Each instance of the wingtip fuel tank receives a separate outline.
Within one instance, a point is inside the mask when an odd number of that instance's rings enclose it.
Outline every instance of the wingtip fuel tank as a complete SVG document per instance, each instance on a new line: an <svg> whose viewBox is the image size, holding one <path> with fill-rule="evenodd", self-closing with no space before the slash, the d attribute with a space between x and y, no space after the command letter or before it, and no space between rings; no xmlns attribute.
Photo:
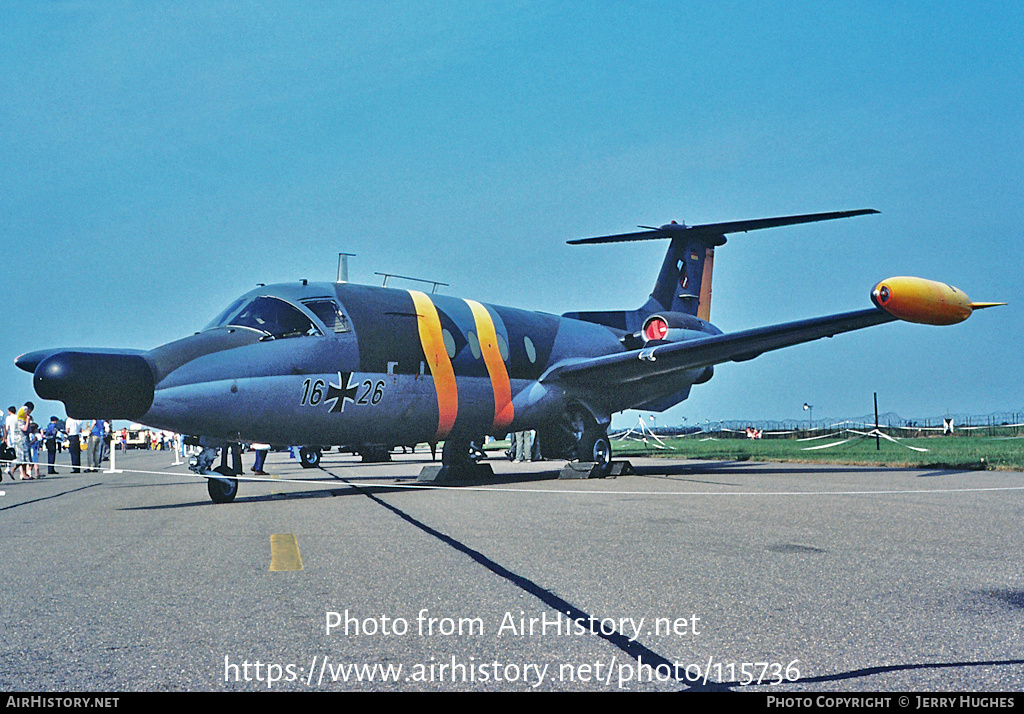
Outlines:
<svg viewBox="0 0 1024 714"><path fill-rule="evenodd" d="M149 361L141 353L105 352L86 350L55 351L37 362L33 353L18 359L17 365L27 370L32 366L34 387L40 398L64 401L68 415L77 418L110 418L137 419L147 412L154 400L155 388L155 376Z"/></svg>
<svg viewBox="0 0 1024 714"><path fill-rule="evenodd" d="M934 325L952 325L967 319L975 309L1001 305L1006 303L982 303L972 302L968 296L960 290L945 283L909 276L897 276L879 282L871 291L871 299L876 306L904 321Z"/></svg>

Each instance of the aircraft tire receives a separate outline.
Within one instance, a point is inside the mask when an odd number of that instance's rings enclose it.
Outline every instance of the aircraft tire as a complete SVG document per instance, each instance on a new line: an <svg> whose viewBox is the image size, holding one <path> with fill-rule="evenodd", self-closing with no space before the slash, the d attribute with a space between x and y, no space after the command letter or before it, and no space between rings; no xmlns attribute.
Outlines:
<svg viewBox="0 0 1024 714"><path fill-rule="evenodd" d="M300 463L303 468L315 468L319 467L321 459L321 452L319 449L312 447L301 447L299 453L300 459Z"/></svg>
<svg viewBox="0 0 1024 714"><path fill-rule="evenodd" d="M213 502L218 503L228 503L232 502L237 494L238 488L238 483L237 479L207 478L208 492Z"/></svg>
<svg viewBox="0 0 1024 714"><path fill-rule="evenodd" d="M606 475L611 466L611 453L610 440L605 432L597 429L585 432L578 446L578 456L580 461L592 462L597 464L598 475Z"/></svg>

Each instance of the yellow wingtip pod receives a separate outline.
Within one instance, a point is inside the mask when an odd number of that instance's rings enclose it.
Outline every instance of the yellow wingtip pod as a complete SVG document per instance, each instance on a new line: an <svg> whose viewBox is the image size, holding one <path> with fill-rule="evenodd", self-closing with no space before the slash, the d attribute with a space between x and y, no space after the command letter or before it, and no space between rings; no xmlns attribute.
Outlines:
<svg viewBox="0 0 1024 714"><path fill-rule="evenodd" d="M966 294L954 287L940 282L915 277L899 276L880 281L872 290L871 297L875 305L900 319L911 322L935 325L949 325L961 322L969 317L974 310L1006 303L973 303Z"/></svg>

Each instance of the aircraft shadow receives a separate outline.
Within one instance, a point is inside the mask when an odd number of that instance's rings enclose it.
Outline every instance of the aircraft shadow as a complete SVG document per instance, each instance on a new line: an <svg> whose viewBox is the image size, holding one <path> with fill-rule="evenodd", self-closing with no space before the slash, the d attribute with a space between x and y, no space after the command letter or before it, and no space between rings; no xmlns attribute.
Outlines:
<svg viewBox="0 0 1024 714"><path fill-rule="evenodd" d="M435 486L426 483L419 489L415 484L415 476L399 477L384 475L377 477L361 477L349 479L342 475L334 474L329 468L321 471L332 478L307 479L316 488L308 490L293 490L268 494L239 495L232 503L239 504L279 501L373 495L401 492L434 490ZM496 474L492 477L453 484L437 484L447 487L472 487L508 485L558 479L559 470L532 473ZM132 507L118 510L131 511L154 511L219 505L206 498L197 501ZM240 482L240 488L244 488L246 483L274 485L274 481ZM281 485L296 486L295 482L283 481ZM379 480L389 483L372 483Z"/></svg>

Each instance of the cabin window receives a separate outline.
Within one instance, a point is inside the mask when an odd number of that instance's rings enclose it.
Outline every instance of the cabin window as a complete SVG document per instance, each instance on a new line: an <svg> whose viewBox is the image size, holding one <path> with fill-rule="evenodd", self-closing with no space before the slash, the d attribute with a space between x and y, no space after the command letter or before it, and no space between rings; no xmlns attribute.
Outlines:
<svg viewBox="0 0 1024 714"><path fill-rule="evenodd" d="M456 353L456 344L455 339L451 332L447 329L443 327L442 332L443 341L449 358L454 360Z"/></svg>
<svg viewBox="0 0 1024 714"><path fill-rule="evenodd" d="M535 363L537 358L536 348L533 342L530 337L524 335L524 346L528 358L531 363Z"/></svg>
<svg viewBox="0 0 1024 714"><path fill-rule="evenodd" d="M481 347L476 334L472 331L468 331L467 337L472 354L477 359L481 359Z"/></svg>

